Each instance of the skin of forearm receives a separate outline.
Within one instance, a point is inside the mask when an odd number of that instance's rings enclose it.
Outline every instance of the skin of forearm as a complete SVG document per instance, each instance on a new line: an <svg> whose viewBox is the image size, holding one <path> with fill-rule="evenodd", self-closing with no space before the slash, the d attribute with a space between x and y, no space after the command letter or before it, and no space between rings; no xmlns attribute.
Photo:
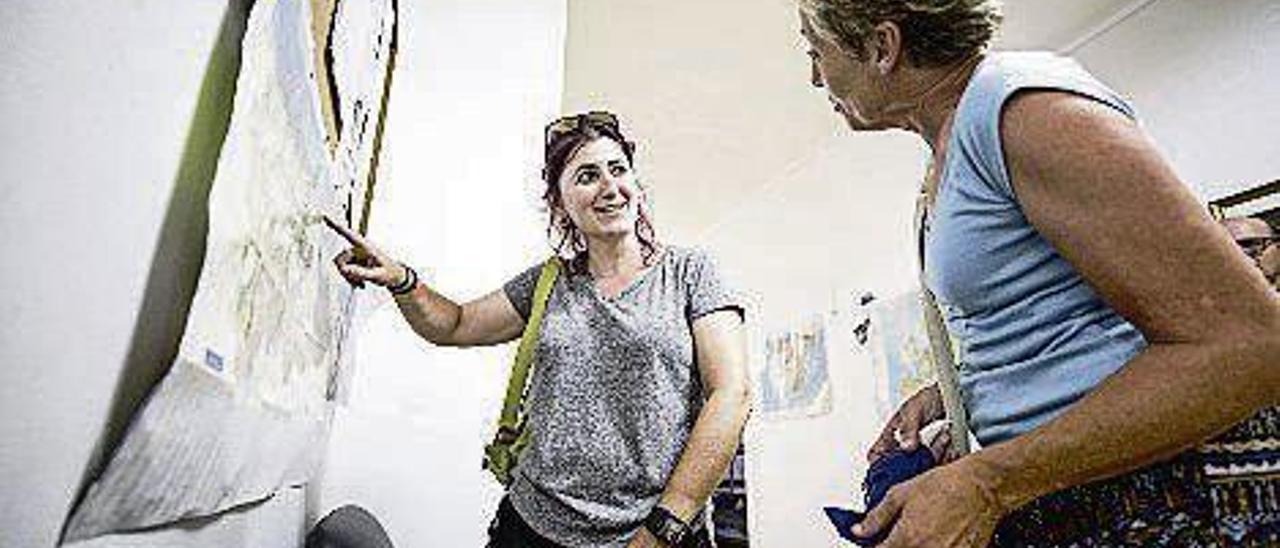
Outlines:
<svg viewBox="0 0 1280 548"><path fill-rule="evenodd" d="M668 482L659 504L686 521L692 519L702 507L729 467L737 448L745 422L750 412L750 397L748 389L744 387L722 387L712 392L700 412L681 457Z"/></svg>
<svg viewBox="0 0 1280 548"><path fill-rule="evenodd" d="M969 456L974 473L988 484L1003 510L1010 511L1048 493L1120 474L1171 457L1227 429L1265 407L1280 403L1280 345L1274 333L1216 345L1178 344L1153 344L1060 417L1022 436Z"/></svg>
<svg viewBox="0 0 1280 548"><path fill-rule="evenodd" d="M395 297L395 301L405 319L409 324L413 331L432 343L441 346L456 346L453 336L461 320L462 310L459 305L429 288L424 284L420 284L409 293Z"/></svg>

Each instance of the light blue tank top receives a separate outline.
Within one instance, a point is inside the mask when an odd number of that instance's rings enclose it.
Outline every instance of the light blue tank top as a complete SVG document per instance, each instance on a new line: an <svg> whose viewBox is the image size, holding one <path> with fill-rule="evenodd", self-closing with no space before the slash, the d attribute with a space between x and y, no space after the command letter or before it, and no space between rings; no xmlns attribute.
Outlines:
<svg viewBox="0 0 1280 548"><path fill-rule="evenodd" d="M1001 144L999 125L1003 104L1019 90L1058 89L1090 98L1133 118L1133 110L1123 99L1089 75L1076 62L1044 52L993 53L978 66L958 106L941 175L941 185L925 235L926 282L935 294L956 348L960 389L969 415L969 426L981 444L988 445L1019 435L1057 416L1147 346L1141 333L1099 298L1083 278L1027 220L1012 187Z"/></svg>

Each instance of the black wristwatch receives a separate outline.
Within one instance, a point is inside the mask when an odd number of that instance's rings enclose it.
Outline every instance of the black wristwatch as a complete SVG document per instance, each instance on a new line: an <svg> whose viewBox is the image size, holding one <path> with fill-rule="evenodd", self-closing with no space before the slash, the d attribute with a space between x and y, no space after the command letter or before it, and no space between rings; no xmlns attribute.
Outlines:
<svg viewBox="0 0 1280 548"><path fill-rule="evenodd" d="M667 546L674 547L680 545L688 534L690 529L689 525L661 506L655 505L644 521L644 527L659 540Z"/></svg>

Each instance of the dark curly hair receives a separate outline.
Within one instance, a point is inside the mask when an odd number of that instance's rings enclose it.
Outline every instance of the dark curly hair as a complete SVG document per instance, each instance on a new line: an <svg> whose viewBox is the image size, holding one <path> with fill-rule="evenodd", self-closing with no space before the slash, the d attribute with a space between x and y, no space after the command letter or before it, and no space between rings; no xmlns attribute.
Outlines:
<svg viewBox="0 0 1280 548"><path fill-rule="evenodd" d="M635 144L627 139L616 124L600 123L584 114L560 119L575 120L576 124L566 131L548 132L544 151L545 157L542 177L545 183L543 199L549 213L547 233L556 254L564 259L570 273L577 274L587 272L587 245L584 235L573 223L564 208L558 182L567 164L584 145L599 139L610 139L620 146L629 164L634 167ZM655 231L651 222L643 200L638 203L635 233L641 245L642 260L646 266L650 266L657 255L658 245Z"/></svg>
<svg viewBox="0 0 1280 548"><path fill-rule="evenodd" d="M867 60L866 43L876 25L882 22L893 22L901 29L907 61L918 67L932 67L946 65L972 56L986 48L993 39L1003 18L999 2L995 0L798 0L801 7L826 32L835 37L842 48L861 62Z"/></svg>

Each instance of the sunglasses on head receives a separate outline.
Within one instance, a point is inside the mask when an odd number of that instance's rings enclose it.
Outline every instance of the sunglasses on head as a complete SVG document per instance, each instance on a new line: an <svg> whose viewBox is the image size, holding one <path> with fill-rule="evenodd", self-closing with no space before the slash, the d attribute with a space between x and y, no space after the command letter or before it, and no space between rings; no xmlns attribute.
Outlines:
<svg viewBox="0 0 1280 548"><path fill-rule="evenodd" d="M571 133L583 130L588 127L609 128L616 132L619 128L618 118L612 113L604 111L591 111L591 112L576 114L562 117L551 122L545 127L545 141L548 145Z"/></svg>

